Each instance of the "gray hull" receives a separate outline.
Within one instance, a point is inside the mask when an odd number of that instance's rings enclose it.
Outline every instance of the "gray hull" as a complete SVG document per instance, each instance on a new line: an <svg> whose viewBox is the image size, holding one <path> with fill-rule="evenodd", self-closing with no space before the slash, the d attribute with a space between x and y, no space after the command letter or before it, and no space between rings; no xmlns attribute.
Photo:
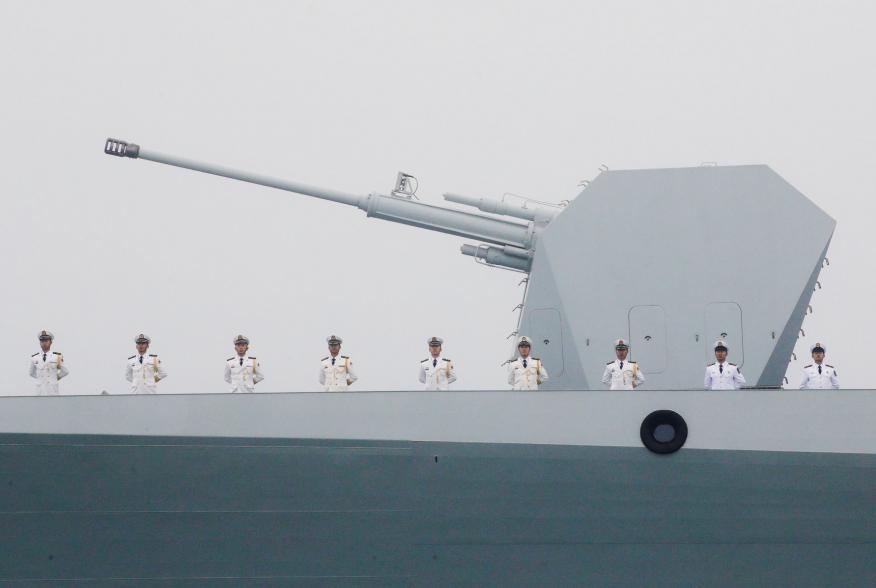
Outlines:
<svg viewBox="0 0 876 588"><path fill-rule="evenodd" d="M876 586L876 454L686 449L669 456L656 456L643 448L449 442L163 436L68 435L0 433L0 583L4 586L208 586L603 585L634 586L717 585Z"/></svg>

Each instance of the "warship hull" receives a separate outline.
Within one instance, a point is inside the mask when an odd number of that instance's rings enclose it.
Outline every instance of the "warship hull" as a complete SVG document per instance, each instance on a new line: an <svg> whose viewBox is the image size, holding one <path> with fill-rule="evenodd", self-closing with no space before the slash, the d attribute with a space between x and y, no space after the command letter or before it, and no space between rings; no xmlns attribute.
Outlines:
<svg viewBox="0 0 876 588"><path fill-rule="evenodd" d="M634 586L719 585L870 586L876 583L876 391L773 391L747 390L734 393L693 391L603 392L436 392L4 398L0 402L0 586L228 586L589 585ZM688 442L676 454L658 455L644 448L639 437L643 417L658 409L674 410L688 422Z"/></svg>

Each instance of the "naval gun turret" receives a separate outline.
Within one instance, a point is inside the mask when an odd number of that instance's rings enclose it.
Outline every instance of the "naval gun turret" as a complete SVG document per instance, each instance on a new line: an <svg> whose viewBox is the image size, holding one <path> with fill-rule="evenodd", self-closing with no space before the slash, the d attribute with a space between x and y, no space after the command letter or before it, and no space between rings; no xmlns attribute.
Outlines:
<svg viewBox="0 0 876 588"><path fill-rule="evenodd" d="M611 359L614 339L630 340L631 355L647 378L646 388L701 388L704 365L713 361L712 345L719 338L729 343L731 360L739 365L751 386L780 388L823 265L836 222L766 165L720 166L641 170L603 171L567 206L531 205L445 193L445 200L478 209L482 214L428 204L414 199L411 177L401 173L392 194L354 195L156 152L123 141L108 139L103 150L110 155L152 161L271 187L357 207L373 217L477 240L479 245L462 245L462 253L489 265L528 273L527 287L516 331L528 334L533 341L533 355L541 357L550 372L549 389L598 389L606 360Z"/></svg>

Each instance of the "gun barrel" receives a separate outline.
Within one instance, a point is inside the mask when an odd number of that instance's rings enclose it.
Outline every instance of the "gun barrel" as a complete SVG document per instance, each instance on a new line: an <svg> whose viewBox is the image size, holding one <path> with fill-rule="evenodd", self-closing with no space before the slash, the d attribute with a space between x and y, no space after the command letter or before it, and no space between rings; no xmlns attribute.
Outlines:
<svg viewBox="0 0 876 588"><path fill-rule="evenodd" d="M143 148L135 144L108 138L104 150L106 154L121 157L141 159L274 188L357 207L366 212L367 216L501 245L509 245L526 249L530 247L533 237L533 230L531 226L462 211L444 208L401 197L372 194L362 196L300 183L171 155Z"/></svg>
<svg viewBox="0 0 876 588"><path fill-rule="evenodd" d="M331 201L358 207L362 200L362 196L324 188L230 168L224 166L202 162L154 151L150 149L139 148L139 158L146 160L233 179L292 192Z"/></svg>
<svg viewBox="0 0 876 588"><path fill-rule="evenodd" d="M471 213L440 207L402 198L373 194L369 203L368 216L487 242L502 245L511 245L525 249L531 246L533 232L530 226Z"/></svg>
<svg viewBox="0 0 876 588"><path fill-rule="evenodd" d="M461 254L481 259L491 265L497 265L529 273L532 263L530 252L506 246L504 247L499 247L484 245L475 246L466 244L461 247Z"/></svg>
<svg viewBox="0 0 876 588"><path fill-rule="evenodd" d="M502 201L486 198L481 198L473 197L452 193L445 193L443 196L446 201L457 203L476 208L484 212L514 217L530 221L549 221L559 212L539 207L537 208L532 208L510 205Z"/></svg>

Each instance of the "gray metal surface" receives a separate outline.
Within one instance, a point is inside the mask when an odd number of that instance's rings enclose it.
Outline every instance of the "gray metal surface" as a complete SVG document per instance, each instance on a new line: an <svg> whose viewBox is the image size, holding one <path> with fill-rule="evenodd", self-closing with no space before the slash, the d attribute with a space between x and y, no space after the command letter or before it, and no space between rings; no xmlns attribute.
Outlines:
<svg viewBox="0 0 876 588"><path fill-rule="evenodd" d="M700 585L872 586L876 580L875 455L689 450L661 457L639 448L327 440L1 434L0 449L0 586L87 586L496 585L681 586Z"/></svg>

